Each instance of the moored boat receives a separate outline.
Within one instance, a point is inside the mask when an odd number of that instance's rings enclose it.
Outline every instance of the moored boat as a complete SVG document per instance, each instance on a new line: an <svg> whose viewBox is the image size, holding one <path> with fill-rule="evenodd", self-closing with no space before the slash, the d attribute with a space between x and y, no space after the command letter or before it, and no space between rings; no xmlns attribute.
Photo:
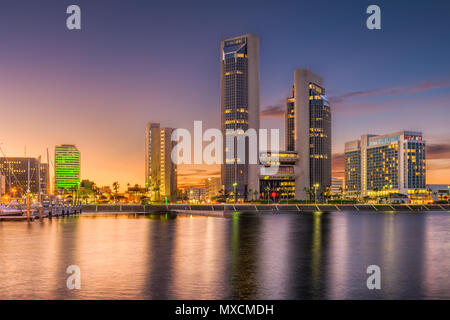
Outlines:
<svg viewBox="0 0 450 320"><path fill-rule="evenodd" d="M13 200L8 205L4 206L2 205L0 208L0 216L21 216L23 215L23 211L20 204L17 201Z"/></svg>

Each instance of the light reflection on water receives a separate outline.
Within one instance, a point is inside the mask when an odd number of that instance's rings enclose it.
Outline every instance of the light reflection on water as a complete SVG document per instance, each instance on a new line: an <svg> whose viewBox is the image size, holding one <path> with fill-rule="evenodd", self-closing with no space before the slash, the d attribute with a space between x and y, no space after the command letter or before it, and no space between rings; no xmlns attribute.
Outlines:
<svg viewBox="0 0 450 320"><path fill-rule="evenodd" d="M450 298L450 216L447 212L390 214L374 213L336 213L255 215L235 212L230 218L198 217L162 215L143 216L131 215L87 215L29 223L13 222L0 222L0 299L378 299ZM368 290L366 268L373 264L380 265L382 274L381 290ZM66 289L66 267L77 264L81 269L81 290Z"/></svg>

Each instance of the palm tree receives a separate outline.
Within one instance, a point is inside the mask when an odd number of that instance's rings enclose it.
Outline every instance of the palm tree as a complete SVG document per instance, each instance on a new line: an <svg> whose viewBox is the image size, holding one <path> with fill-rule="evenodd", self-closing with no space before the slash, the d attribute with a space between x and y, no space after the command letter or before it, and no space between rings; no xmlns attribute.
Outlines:
<svg viewBox="0 0 450 320"><path fill-rule="evenodd" d="M158 180L153 186L153 191L156 192L157 195L156 200L158 200L159 202L160 198L160 184Z"/></svg>
<svg viewBox="0 0 450 320"><path fill-rule="evenodd" d="M331 199L332 195L329 187L327 187L327 189L326 187L324 191L323 189L321 193L323 197L323 198L327 204L328 202L328 200Z"/></svg>
<svg viewBox="0 0 450 320"><path fill-rule="evenodd" d="M362 199L360 199L361 193L361 191L356 191L355 193L357 202L358 200L362 202Z"/></svg>
<svg viewBox="0 0 450 320"><path fill-rule="evenodd" d="M94 204L97 204L97 196L99 195L99 191L97 186L94 183L92 187L94 199Z"/></svg>
<svg viewBox="0 0 450 320"><path fill-rule="evenodd" d="M344 197L344 189L343 187L339 187L338 201L339 200L340 200L342 204L342 200Z"/></svg>
<svg viewBox="0 0 450 320"><path fill-rule="evenodd" d="M79 189L78 195L80 199L81 198L82 201L83 199L86 205L87 201L87 200L92 192L91 190L88 190L84 188L83 187L80 191Z"/></svg>
<svg viewBox="0 0 450 320"><path fill-rule="evenodd" d="M119 183L116 181L114 181L112 186L114 191L114 202L116 202L118 191L120 187Z"/></svg>
<svg viewBox="0 0 450 320"><path fill-rule="evenodd" d="M229 195L229 193L222 188L218 191L219 195L218 198L219 202L227 202L227 199Z"/></svg>

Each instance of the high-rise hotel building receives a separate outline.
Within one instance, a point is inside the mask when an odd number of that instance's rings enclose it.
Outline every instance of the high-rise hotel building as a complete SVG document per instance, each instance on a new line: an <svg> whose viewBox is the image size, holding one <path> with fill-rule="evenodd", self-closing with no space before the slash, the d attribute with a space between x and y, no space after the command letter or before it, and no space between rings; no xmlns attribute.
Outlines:
<svg viewBox="0 0 450 320"><path fill-rule="evenodd" d="M176 142L171 141L171 136L174 130L173 128L161 128L159 123L148 123L146 127L146 143L145 166L145 179L146 187L151 193L152 200L163 200L174 201L176 197L177 181L177 169L176 164L172 162L171 154Z"/></svg>
<svg viewBox="0 0 450 320"><path fill-rule="evenodd" d="M248 142L245 147L245 162L240 165L237 150L237 135L243 134L249 129L255 129L257 133L259 129L260 103L259 64L259 36L252 34L248 34L241 36L221 41L221 54L220 58L221 70L221 126L224 137L224 163L221 169L222 182L226 193L233 194L236 190L236 197L241 199L245 197L249 198L251 193L259 192L259 185L258 164L249 164ZM231 139L234 139L234 150L227 150L227 143L231 145ZM233 134L226 134L227 130L232 130Z"/></svg>
<svg viewBox="0 0 450 320"><path fill-rule="evenodd" d="M74 191L79 189L80 183L81 156L80 152L75 145L61 145L55 147L55 191L63 191L61 192L70 191Z"/></svg>
<svg viewBox="0 0 450 320"><path fill-rule="evenodd" d="M308 194L306 190L316 188L324 191L331 186L331 113L329 101L326 96L322 78L308 69L296 69L294 72L294 78L293 95L287 99L286 126L286 146L288 151L297 151L299 158L297 165L298 169L298 175L295 180L295 193L297 199L308 199Z"/></svg>
<svg viewBox="0 0 450 320"><path fill-rule="evenodd" d="M347 195L362 196L385 196L392 193L399 193L409 195L411 200L420 201L421 195L426 195L426 166L425 143L420 132L402 131L383 135L362 135L360 140L350 141L345 144L345 191Z"/></svg>

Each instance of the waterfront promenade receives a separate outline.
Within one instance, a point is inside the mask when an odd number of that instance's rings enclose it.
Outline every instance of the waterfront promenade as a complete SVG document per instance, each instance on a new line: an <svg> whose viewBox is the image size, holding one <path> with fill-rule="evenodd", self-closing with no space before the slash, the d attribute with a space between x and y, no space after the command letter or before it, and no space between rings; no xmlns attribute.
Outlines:
<svg viewBox="0 0 450 320"><path fill-rule="evenodd" d="M168 212L189 214L200 214L212 216L219 215L229 212L257 212L261 213L278 212L289 212L296 213L309 212L352 211L359 212L357 211L390 212L412 212L435 211L446 211L450 212L450 204L432 204L422 205L400 204L202 204L198 205L184 204L155 204L143 205L121 204L102 204L100 205L82 205L82 213L89 213L103 212L114 213L135 213L142 214Z"/></svg>

